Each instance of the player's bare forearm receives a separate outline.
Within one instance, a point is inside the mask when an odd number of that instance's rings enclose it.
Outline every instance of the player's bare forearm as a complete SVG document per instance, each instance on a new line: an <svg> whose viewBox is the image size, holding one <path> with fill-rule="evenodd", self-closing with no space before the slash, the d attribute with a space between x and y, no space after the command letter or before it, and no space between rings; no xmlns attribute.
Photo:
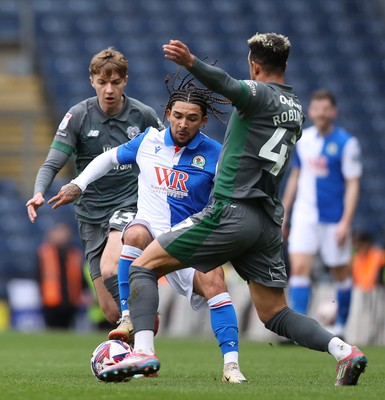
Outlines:
<svg viewBox="0 0 385 400"><path fill-rule="evenodd" d="M69 183L69 184L62 186L57 195L52 197L48 202L48 204L53 204L52 208L55 209L59 207L70 203L74 201L79 197L82 192L80 188L76 185L72 183Z"/></svg>
<svg viewBox="0 0 385 400"><path fill-rule="evenodd" d="M341 222L350 227L352 223L355 213L359 198L360 190L360 178L353 178L345 181L344 209L342 217L340 222Z"/></svg>
<svg viewBox="0 0 385 400"><path fill-rule="evenodd" d="M341 219L338 223L336 229L336 234L337 242L341 247L345 242L347 237L352 228L351 227L355 212L359 197L360 187L360 182L359 178L351 178L353 179L346 180L346 184L344 200L344 209L343 214Z"/></svg>
<svg viewBox="0 0 385 400"><path fill-rule="evenodd" d="M191 54L188 47L183 43L178 40L170 40L169 44L163 45L163 49L165 54L165 58L170 60L186 68L189 68L194 64L195 56Z"/></svg>

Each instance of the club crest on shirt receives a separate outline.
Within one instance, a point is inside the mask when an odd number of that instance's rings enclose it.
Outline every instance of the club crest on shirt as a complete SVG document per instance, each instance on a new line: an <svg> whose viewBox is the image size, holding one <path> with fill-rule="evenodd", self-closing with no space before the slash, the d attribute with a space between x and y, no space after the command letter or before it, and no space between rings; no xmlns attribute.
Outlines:
<svg viewBox="0 0 385 400"><path fill-rule="evenodd" d="M133 139L140 134L140 130L138 126L131 126L127 128L126 132L129 139L131 140Z"/></svg>
<svg viewBox="0 0 385 400"><path fill-rule="evenodd" d="M193 159L191 163L191 165L201 169L204 169L206 162L206 160L204 156L200 155L196 155Z"/></svg>
<svg viewBox="0 0 385 400"><path fill-rule="evenodd" d="M338 151L338 145L336 143L332 142L328 144L327 143L326 150L327 154L332 155L336 155Z"/></svg>

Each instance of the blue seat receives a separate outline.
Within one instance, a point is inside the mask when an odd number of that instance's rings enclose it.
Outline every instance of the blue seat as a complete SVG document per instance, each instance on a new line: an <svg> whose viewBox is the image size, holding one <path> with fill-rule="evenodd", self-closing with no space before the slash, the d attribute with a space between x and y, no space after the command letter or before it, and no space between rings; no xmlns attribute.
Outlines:
<svg viewBox="0 0 385 400"><path fill-rule="evenodd" d="M7 196L11 197L19 194L19 189L17 184L14 180L1 178L3 179L0 179L0 196Z"/></svg>

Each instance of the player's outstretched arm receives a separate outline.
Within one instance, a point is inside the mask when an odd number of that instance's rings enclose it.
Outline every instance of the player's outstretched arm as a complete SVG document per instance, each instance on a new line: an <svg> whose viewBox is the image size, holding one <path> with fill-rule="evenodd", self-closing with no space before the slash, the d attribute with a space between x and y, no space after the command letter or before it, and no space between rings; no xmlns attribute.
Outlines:
<svg viewBox="0 0 385 400"><path fill-rule="evenodd" d="M61 206L65 205L74 201L79 197L82 192L82 191L77 185L73 183L70 183L63 186L62 186L57 195L53 196L48 202L48 204L53 204L52 208L55 209Z"/></svg>
<svg viewBox="0 0 385 400"><path fill-rule="evenodd" d="M103 176L118 164L116 157L117 148L114 148L101 154L91 161L79 176L66 185L62 186L57 195L52 197L48 202L48 204L53 204L53 210L61 206L69 203L75 201L91 182L93 182Z"/></svg>

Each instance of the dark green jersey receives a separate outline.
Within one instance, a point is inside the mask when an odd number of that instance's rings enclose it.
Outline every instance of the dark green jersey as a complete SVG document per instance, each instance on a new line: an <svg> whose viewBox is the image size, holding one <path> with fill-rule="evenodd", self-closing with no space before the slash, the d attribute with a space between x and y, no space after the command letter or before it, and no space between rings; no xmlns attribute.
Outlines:
<svg viewBox="0 0 385 400"><path fill-rule="evenodd" d="M207 87L231 100L235 108L233 112L225 134L224 143L220 157L218 171L213 191L214 198L221 200L259 200L274 221L280 224L283 216L283 208L278 196L281 181L287 165L290 152L301 135L304 118L301 105L289 86L276 83L266 83L248 80L240 81L232 78L225 71L207 64L196 59L194 64L190 71Z"/></svg>
<svg viewBox="0 0 385 400"><path fill-rule="evenodd" d="M69 154L75 153L77 173L82 172L89 163L100 154L112 148L131 140L150 126L160 129L164 127L153 109L134 99L125 96L124 106L118 115L112 116L105 114L100 108L96 97L89 98L79 103L70 109L59 126L51 147ZM109 219L113 211L119 208L136 208L137 196L137 181L138 169L136 165L118 165L106 175L88 186L84 192L75 204L75 211L78 219L90 223L97 223Z"/></svg>

